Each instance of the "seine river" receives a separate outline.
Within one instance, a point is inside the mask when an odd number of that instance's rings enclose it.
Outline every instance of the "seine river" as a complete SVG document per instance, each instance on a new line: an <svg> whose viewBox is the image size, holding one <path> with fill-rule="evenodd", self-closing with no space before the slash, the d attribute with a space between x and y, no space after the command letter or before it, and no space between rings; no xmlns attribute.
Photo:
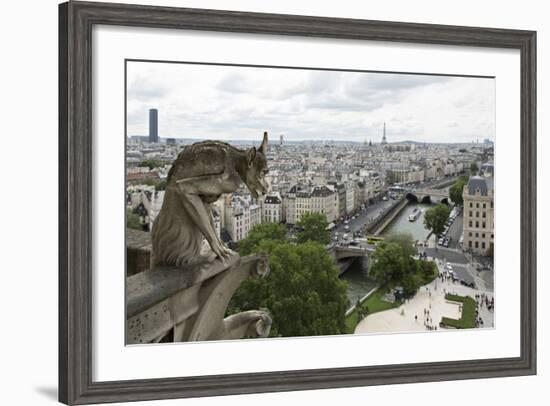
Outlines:
<svg viewBox="0 0 550 406"><path fill-rule="evenodd" d="M415 240L423 240L427 238L429 231L424 228L424 214L426 209L430 208L429 204L416 203L412 202L406 206L396 218L384 231L381 235L383 236L399 232L410 233ZM375 286L375 282L367 276L367 261L363 258L357 258L348 269L340 278L348 282L348 298L351 305L355 304L357 300L361 298ZM412 222L408 220L409 214L416 208L423 211L416 221Z"/></svg>
<svg viewBox="0 0 550 406"><path fill-rule="evenodd" d="M425 240L430 232L424 228L424 215L426 210L432 205L412 202L406 206L392 223L383 231L382 236L394 233L410 233L414 240ZM413 222L409 221L409 216L413 211L414 209L418 209L422 211L420 216Z"/></svg>

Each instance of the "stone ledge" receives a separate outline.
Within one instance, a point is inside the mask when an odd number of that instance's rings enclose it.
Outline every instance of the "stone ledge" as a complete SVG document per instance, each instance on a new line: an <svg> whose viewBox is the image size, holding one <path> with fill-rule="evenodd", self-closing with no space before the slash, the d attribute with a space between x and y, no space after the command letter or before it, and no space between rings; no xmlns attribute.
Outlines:
<svg viewBox="0 0 550 406"><path fill-rule="evenodd" d="M169 267L160 267L156 269L138 273L128 277L126 281L126 309L127 313L125 317L129 318L137 314L181 290L188 288L214 276L234 266L240 259L239 255L235 255L223 262L219 259L209 262L205 262L188 266L183 268Z"/></svg>

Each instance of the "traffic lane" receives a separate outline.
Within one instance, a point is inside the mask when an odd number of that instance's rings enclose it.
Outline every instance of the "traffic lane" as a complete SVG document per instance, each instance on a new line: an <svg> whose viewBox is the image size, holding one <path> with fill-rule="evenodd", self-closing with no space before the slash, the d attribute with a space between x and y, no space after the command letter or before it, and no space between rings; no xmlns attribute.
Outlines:
<svg viewBox="0 0 550 406"><path fill-rule="evenodd" d="M492 270L485 270L481 271L475 271L478 278L482 280L485 285L486 290L490 291L494 291L494 271Z"/></svg>
<svg viewBox="0 0 550 406"><path fill-rule="evenodd" d="M449 232L447 233L447 237L451 237L451 241L449 244L449 248L454 248L452 249L458 248L458 249L462 248L458 246L459 241L463 231L463 218L462 214L460 214L451 225Z"/></svg>
<svg viewBox="0 0 550 406"><path fill-rule="evenodd" d="M368 206L365 211L360 211L355 219L350 218L348 224L350 228L350 232L355 232L360 230L371 221L375 219L386 210L394 204L397 203L393 200L389 199L386 201L382 200L373 204ZM339 233L346 232L344 229L345 225L343 222L337 225L334 229L333 234L337 232Z"/></svg>
<svg viewBox="0 0 550 406"><path fill-rule="evenodd" d="M470 284L475 283L475 279L473 275L471 275L467 268L468 268L467 264L448 263L452 268L453 271L458 279L463 281L468 284Z"/></svg>
<svg viewBox="0 0 550 406"><path fill-rule="evenodd" d="M465 264L469 262L466 256L462 252L442 247L438 247L436 248L425 248L424 251L428 256L438 258L442 260L446 260L448 262L452 262L456 263Z"/></svg>
<svg viewBox="0 0 550 406"><path fill-rule="evenodd" d="M376 219L397 202L393 200L389 199L386 201L381 201L368 207L365 211L361 212L359 216L355 219L350 221L349 225L352 232L359 231L365 226L372 221Z"/></svg>

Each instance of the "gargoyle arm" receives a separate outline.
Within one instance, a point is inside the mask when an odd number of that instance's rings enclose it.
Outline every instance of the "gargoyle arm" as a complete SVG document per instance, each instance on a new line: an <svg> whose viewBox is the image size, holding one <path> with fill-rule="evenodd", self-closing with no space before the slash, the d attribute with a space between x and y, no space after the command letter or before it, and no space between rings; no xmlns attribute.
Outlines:
<svg viewBox="0 0 550 406"><path fill-rule="evenodd" d="M225 181L223 175L209 175L177 180L177 185L179 193L178 194L183 205L197 226L208 242L215 254L222 258L232 255L232 251L225 247L217 237L215 231L211 217L201 196L218 196L227 191L227 186Z"/></svg>

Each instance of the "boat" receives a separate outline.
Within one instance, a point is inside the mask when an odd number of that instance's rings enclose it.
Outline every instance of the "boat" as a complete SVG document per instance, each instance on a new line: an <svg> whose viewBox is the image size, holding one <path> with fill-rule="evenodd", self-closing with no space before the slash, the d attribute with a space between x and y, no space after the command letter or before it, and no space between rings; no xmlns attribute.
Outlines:
<svg viewBox="0 0 550 406"><path fill-rule="evenodd" d="M412 212L411 213L408 218L410 222L413 222L417 220L421 213L421 210L418 208L414 208Z"/></svg>

